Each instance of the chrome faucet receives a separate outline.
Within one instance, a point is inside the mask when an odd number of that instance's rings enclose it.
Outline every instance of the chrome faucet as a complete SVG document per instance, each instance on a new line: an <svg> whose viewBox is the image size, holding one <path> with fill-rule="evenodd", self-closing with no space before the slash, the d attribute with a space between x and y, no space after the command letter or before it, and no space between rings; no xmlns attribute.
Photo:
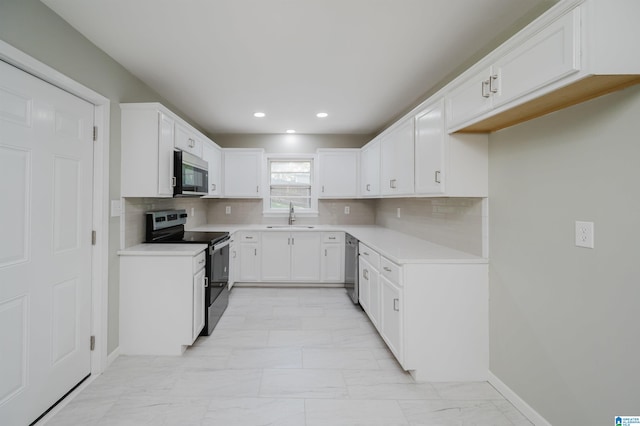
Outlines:
<svg viewBox="0 0 640 426"><path fill-rule="evenodd" d="M292 226L295 221L296 220L295 215L294 207L292 202L290 202L289 211L289 213L288 224Z"/></svg>

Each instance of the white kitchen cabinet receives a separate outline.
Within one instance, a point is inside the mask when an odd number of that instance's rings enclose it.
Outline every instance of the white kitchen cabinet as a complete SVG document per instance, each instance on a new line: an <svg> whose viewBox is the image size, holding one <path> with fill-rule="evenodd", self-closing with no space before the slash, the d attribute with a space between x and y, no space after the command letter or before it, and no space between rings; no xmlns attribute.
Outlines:
<svg viewBox="0 0 640 426"><path fill-rule="evenodd" d="M382 195L396 196L413 194L414 190L414 121L412 116L400 122L381 138L381 191Z"/></svg>
<svg viewBox="0 0 640 426"><path fill-rule="evenodd" d="M487 263L418 263L396 264L361 242L359 250L359 274L360 304L402 367L418 381L486 381L488 369L488 269Z"/></svg>
<svg viewBox="0 0 640 426"><path fill-rule="evenodd" d="M121 165L121 192L123 197L173 197L173 163L174 141L174 119L158 104L121 104L121 136L122 142Z"/></svg>
<svg viewBox="0 0 640 426"><path fill-rule="evenodd" d="M120 353L126 355L179 355L194 342L204 326L205 258L205 245L195 256L191 253L157 254L145 248L134 255L120 255ZM163 247L158 250L165 250L166 245L155 245ZM186 250L194 250L191 246Z"/></svg>
<svg viewBox="0 0 640 426"><path fill-rule="evenodd" d="M360 156L361 171L360 176L360 194L364 197L375 197L380 195L380 143L380 139L376 138L363 147Z"/></svg>
<svg viewBox="0 0 640 426"><path fill-rule="evenodd" d="M359 302L369 317L372 323L376 328L380 328L380 290L379 273L377 269L372 265L361 255L359 259Z"/></svg>
<svg viewBox="0 0 640 426"><path fill-rule="evenodd" d="M456 127L488 111L564 78L579 71L580 38L579 34L580 16L580 8L576 8L557 19L497 59L487 68L479 71L451 91L448 97L449 127Z"/></svg>
<svg viewBox="0 0 640 426"><path fill-rule="evenodd" d="M345 249L345 234L342 232L322 232L321 260L321 275L320 280L323 282L332 282L341 283L345 281L344 273Z"/></svg>
<svg viewBox="0 0 640 426"><path fill-rule="evenodd" d="M301 231L301 232L291 232L291 281L298 282L316 282L320 281L320 265L321 235L317 232L309 232Z"/></svg>
<svg viewBox="0 0 640 426"><path fill-rule="evenodd" d="M203 149L203 140L193 131L195 130L184 125L176 122L175 131L175 140L174 144L176 149L188 152L202 159Z"/></svg>
<svg viewBox="0 0 640 426"><path fill-rule="evenodd" d="M359 157L360 149L318 149L319 185L319 198L354 198L358 195Z"/></svg>
<svg viewBox="0 0 640 426"><path fill-rule="evenodd" d="M261 279L261 259L260 236L260 232L243 232L238 234L238 240L237 244L239 249L238 254L239 258L238 263L238 281L243 282L259 282Z"/></svg>
<svg viewBox="0 0 640 426"><path fill-rule="evenodd" d="M223 150L224 174L224 196L228 198L258 198L262 197L261 189L262 183L264 149L236 149L228 148Z"/></svg>
<svg viewBox="0 0 640 426"><path fill-rule="evenodd" d="M229 290L233 287L236 282L239 281L239 245L236 241L236 237L232 236L230 240L229 249Z"/></svg>
<svg viewBox="0 0 640 426"><path fill-rule="evenodd" d="M195 274L193 278L193 317L192 322L193 326L192 331L192 336L193 342L197 338L205 323L205 309L204 305L205 301L205 271L204 266L200 271Z"/></svg>
<svg viewBox="0 0 640 426"><path fill-rule="evenodd" d="M209 185L208 190L208 197L220 197L222 193L222 149L213 143L206 141L203 145L202 157L208 164L208 181Z"/></svg>
<svg viewBox="0 0 640 426"><path fill-rule="evenodd" d="M277 232L263 232L261 237L262 243L262 281L289 281L291 274L291 236L289 232Z"/></svg>
<svg viewBox="0 0 640 426"><path fill-rule="evenodd" d="M262 232L262 275L261 280L267 282L320 282L320 262L321 238L320 233L305 231L297 232L279 231Z"/></svg>
<svg viewBox="0 0 640 426"><path fill-rule="evenodd" d="M447 134L445 130L445 117L444 98L439 98L419 112L415 119L416 132L415 145L415 195L436 196L484 197L488 196L488 134Z"/></svg>

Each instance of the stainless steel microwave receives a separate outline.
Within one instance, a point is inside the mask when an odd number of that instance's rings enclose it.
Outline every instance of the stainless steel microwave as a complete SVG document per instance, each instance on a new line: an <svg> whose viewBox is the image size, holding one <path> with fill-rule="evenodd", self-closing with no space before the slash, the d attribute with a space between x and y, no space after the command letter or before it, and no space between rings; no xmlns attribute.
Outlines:
<svg viewBox="0 0 640 426"><path fill-rule="evenodd" d="M205 161L189 153L182 151L174 151L174 197L199 196L208 195L208 163Z"/></svg>

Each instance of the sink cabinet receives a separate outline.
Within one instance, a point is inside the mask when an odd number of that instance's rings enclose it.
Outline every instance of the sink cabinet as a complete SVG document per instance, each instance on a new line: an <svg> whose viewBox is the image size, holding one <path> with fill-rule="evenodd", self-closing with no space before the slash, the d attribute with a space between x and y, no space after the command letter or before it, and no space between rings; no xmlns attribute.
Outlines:
<svg viewBox="0 0 640 426"><path fill-rule="evenodd" d="M261 281L268 282L320 282L320 245L321 241L319 232L305 231L294 232L272 231L262 233L262 274Z"/></svg>

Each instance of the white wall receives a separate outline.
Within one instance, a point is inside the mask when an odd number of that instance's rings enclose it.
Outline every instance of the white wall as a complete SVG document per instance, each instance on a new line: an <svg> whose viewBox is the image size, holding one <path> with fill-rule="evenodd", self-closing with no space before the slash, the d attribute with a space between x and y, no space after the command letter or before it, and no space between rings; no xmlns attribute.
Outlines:
<svg viewBox="0 0 640 426"><path fill-rule="evenodd" d="M634 87L492 134L490 138L490 226L490 335L491 371L543 416L554 425L611 425L615 415L638 415L640 411L640 322L639 318L640 286L640 141L640 87ZM595 221L595 250L574 247L574 224L576 220Z"/></svg>

